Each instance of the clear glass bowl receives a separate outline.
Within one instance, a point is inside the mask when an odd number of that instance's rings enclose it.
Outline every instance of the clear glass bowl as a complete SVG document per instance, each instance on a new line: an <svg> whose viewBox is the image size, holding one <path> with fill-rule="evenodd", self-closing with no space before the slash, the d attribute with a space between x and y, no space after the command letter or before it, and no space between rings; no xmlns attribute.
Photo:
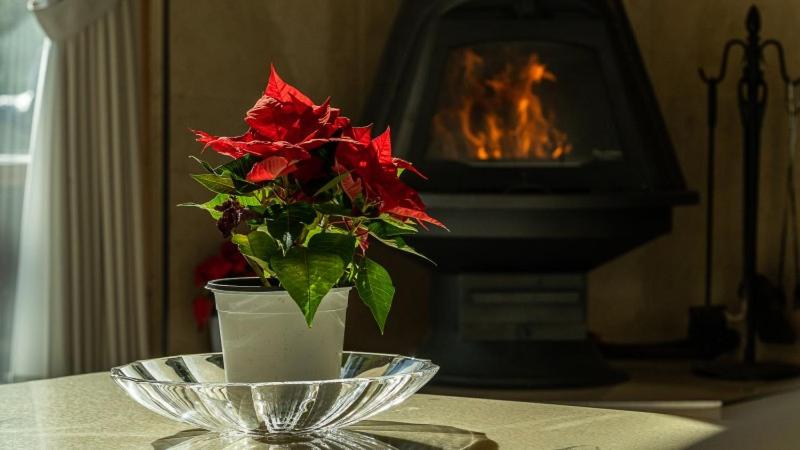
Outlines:
<svg viewBox="0 0 800 450"><path fill-rule="evenodd" d="M440 368L427 360L387 354L344 352L342 360L341 379L313 381L249 383L225 383L223 357L221 353L186 355L138 361L111 369L111 377L136 401L151 410L168 418L208 430L224 433L231 432L265 435L300 434L314 433L343 427L372 416L402 402L426 384Z"/></svg>

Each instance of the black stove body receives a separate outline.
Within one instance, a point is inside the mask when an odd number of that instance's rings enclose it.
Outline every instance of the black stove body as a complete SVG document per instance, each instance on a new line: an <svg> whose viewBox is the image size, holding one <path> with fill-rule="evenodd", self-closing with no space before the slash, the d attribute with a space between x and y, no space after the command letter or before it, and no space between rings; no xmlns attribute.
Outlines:
<svg viewBox="0 0 800 450"><path fill-rule="evenodd" d="M595 385L621 381L624 375L609 368L588 337L586 325L586 275L589 270L670 230L673 206L696 201L696 194L688 191L620 0L405 0L396 20L366 113L380 128L391 125L393 142L399 156L412 161L431 179L417 184L432 215L448 225L450 232L432 230L419 235L413 243L438 263L431 293L432 335L420 353L441 364L438 382L471 385L537 387Z"/></svg>

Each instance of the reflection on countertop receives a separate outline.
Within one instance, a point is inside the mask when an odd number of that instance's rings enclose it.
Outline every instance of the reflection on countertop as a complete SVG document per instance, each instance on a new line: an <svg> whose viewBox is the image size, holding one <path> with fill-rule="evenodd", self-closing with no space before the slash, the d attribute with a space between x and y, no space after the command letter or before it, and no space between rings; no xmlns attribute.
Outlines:
<svg viewBox="0 0 800 450"><path fill-rule="evenodd" d="M269 449L340 450L365 449L374 450L495 450L499 448L496 442L488 438L485 434L448 426L386 421L373 421L367 420L345 430L301 436L275 437L269 438L238 434L220 434L198 429L185 431L153 441L152 446L155 450L222 449L254 449L265 450Z"/></svg>

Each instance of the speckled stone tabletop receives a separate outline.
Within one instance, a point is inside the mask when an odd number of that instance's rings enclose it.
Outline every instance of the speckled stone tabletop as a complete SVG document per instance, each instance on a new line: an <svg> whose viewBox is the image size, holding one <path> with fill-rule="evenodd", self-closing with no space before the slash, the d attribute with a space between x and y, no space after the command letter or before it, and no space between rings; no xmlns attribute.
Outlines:
<svg viewBox="0 0 800 450"><path fill-rule="evenodd" d="M159 416L138 405L113 383L106 372L78 376L0 386L0 448L27 449L101 449L132 448L179 449L202 448L300 448L497 449L681 449L700 445L721 431L720 426L684 418L658 414L530 403L423 395L416 395L398 407L339 433L317 441L276 445L259 442L247 437L222 436L195 429Z"/></svg>

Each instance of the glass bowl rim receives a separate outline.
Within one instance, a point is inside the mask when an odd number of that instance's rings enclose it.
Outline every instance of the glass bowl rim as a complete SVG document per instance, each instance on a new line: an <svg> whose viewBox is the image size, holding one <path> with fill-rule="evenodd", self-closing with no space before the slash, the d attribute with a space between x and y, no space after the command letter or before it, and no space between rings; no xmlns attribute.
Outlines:
<svg viewBox="0 0 800 450"><path fill-rule="evenodd" d="M400 374L373 376L375 377L357 377L322 380L288 381L276 381L251 383L245 382L184 382L160 380L150 380L132 377L122 374L121 368L146 361L157 360L188 356L222 355L222 352L214 352L176 355L138 360L111 368L109 372L112 379L125 380L139 384L143 383L155 385L194 387L198 386L209 387L258 387L273 386L330 384L356 381L369 383L396 378L402 376L415 375L419 376L423 375L434 374L439 370L440 366L434 364L431 360L396 354L371 352L343 351L342 354L355 355L361 355L382 356L395 358L399 357L404 359L423 363L423 367L413 371Z"/></svg>

